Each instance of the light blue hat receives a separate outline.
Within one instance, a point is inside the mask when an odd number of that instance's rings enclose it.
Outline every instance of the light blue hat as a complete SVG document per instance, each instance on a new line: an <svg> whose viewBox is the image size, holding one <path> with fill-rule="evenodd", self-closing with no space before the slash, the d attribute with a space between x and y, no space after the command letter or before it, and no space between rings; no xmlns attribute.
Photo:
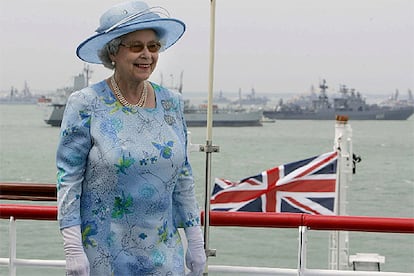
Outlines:
<svg viewBox="0 0 414 276"><path fill-rule="evenodd" d="M162 45L161 50L165 50L178 41L185 31L185 25L181 20L170 18L167 11L160 7L149 7L146 3L138 1L129 1L112 7L101 16L100 21L100 26L96 30L96 34L87 39L78 46L76 53L79 58L87 62L92 63L101 64L102 62L98 56L98 52L109 42L113 39L123 35L137 30L152 29L156 32Z"/></svg>

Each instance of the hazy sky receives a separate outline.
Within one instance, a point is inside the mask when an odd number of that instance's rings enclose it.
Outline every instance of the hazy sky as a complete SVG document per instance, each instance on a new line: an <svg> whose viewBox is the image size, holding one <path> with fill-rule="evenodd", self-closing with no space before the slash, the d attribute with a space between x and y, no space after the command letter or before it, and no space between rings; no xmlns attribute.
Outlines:
<svg viewBox="0 0 414 276"><path fill-rule="evenodd" d="M414 90L414 0L261 0L216 0L216 45L214 91L237 92L240 88L247 93L253 86L257 93L304 93L313 85L317 86L321 79L326 79L331 90L337 90L342 83L365 94L391 94L398 88L403 95L409 89ZM79 43L94 33L101 14L118 1L110 0L89 1L81 0L0 0L0 21L1 53L0 91L7 91L12 86L22 89L25 79L32 91L51 90L71 84L73 76L79 74L85 64L76 57L75 50ZM187 25L186 34L176 45L161 54L158 66L151 79L159 83L161 72L165 82L172 80L172 74L177 82L180 72L184 70L184 91L207 91L208 85L209 32L210 24L210 0L151 0L146 3L166 7L172 16L182 19ZM111 75L111 71L100 65L93 65L92 83Z"/></svg>

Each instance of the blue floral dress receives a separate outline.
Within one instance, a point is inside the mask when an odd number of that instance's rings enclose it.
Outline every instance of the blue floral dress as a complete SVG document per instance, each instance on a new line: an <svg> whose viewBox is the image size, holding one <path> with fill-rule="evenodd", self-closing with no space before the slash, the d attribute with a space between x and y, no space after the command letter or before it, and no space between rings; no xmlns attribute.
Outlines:
<svg viewBox="0 0 414 276"><path fill-rule="evenodd" d="M151 82L156 96L156 108L130 108L121 106L104 80L89 87L73 93L68 100L61 128L61 135L57 153L58 183L58 218L60 229L81 224L83 245L90 263L91 275L184 275L184 253L177 227L188 227L200 225L199 211L195 196L192 171L188 162L186 148L187 144L186 129L183 113L183 104L181 96Z"/></svg>

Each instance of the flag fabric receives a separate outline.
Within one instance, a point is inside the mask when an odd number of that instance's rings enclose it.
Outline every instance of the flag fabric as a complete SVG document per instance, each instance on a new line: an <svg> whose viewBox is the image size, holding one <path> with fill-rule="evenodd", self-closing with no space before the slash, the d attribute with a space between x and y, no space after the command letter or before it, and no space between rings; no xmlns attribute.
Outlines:
<svg viewBox="0 0 414 276"><path fill-rule="evenodd" d="M298 161L278 166L263 172L257 175L246 178L238 182L232 182L228 180L216 178L210 201L210 206L212 211L238 211L261 212L278 212L301 213L328 215L334 215L335 192L336 182L337 158L337 152L330 152L321 155Z"/></svg>

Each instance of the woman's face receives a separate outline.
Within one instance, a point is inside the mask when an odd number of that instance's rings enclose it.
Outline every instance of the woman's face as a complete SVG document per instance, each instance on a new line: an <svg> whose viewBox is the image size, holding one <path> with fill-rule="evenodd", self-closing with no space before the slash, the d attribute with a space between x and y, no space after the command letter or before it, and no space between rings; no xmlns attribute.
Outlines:
<svg viewBox="0 0 414 276"><path fill-rule="evenodd" d="M148 79L155 69L159 55L159 41L155 32L149 29L147 30L139 30L128 34L123 37L118 53L110 57L115 63L117 73L121 74L122 78L126 78L132 81L142 81Z"/></svg>

